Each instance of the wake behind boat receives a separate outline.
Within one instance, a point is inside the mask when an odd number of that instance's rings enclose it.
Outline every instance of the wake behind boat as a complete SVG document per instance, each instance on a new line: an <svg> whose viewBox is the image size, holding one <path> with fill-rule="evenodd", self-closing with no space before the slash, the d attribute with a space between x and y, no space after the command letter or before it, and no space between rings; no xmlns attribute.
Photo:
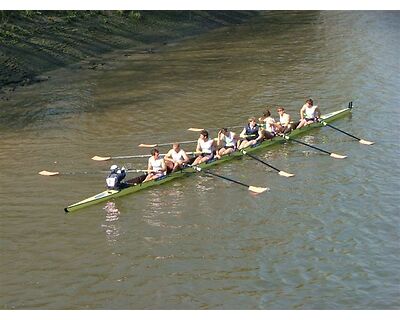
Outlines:
<svg viewBox="0 0 400 320"><path fill-rule="evenodd" d="M316 128L321 127L339 118L349 114L352 108L352 103L349 103L349 107L326 114L321 116L321 122L316 122L292 131L288 134L284 136L276 136L271 139L265 140L260 143L253 145L241 150L237 150L229 154L223 156L219 159L214 158L210 161L199 164L196 168L188 166L180 170L163 176L157 179L144 182L147 175L145 174L140 175L125 182L126 185L120 190L107 190L83 200L65 207L64 210L67 213L73 212L92 205L140 191L147 188L156 186L170 181L179 178L191 175L202 170L206 169L244 155L247 154L252 153L278 143L282 143L294 137L302 134ZM330 155L335 158L335 154L331 153ZM326 152L320 148L319 150ZM190 160L193 162L194 158Z"/></svg>

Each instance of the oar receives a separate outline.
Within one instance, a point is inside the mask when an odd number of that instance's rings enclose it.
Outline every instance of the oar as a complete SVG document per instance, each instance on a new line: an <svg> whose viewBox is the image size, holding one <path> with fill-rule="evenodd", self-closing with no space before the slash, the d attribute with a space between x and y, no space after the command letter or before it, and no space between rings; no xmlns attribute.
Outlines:
<svg viewBox="0 0 400 320"><path fill-rule="evenodd" d="M248 153L244 150L241 150L242 153L246 155L247 155L255 160L256 160L273 169L278 172L279 175L286 177L292 177L295 175L291 173L288 173L277 168L265 162L261 159L255 156Z"/></svg>
<svg viewBox="0 0 400 320"><path fill-rule="evenodd" d="M208 170L201 169L201 168L197 166L194 166L192 167L198 171L202 171L207 174L232 182L246 187L249 189L247 190L257 193L261 193L266 191L270 189L268 188L251 186L236 180L220 175L212 172Z"/></svg>
<svg viewBox="0 0 400 320"><path fill-rule="evenodd" d="M167 143L155 144L146 144L142 143L137 146L141 147L152 148L152 147L163 146L171 145L175 143L184 144L194 143L198 141L197 140L193 140L191 141L174 142Z"/></svg>
<svg viewBox="0 0 400 320"><path fill-rule="evenodd" d="M97 161L105 161L117 159L121 159L138 158L147 158L151 156L150 154L146 155L139 155L121 156L106 156L108 157L96 156L95 156L90 159ZM200 153L202 152L186 152L187 155L195 155ZM167 154L160 154L160 156L164 156Z"/></svg>
<svg viewBox="0 0 400 320"><path fill-rule="evenodd" d="M120 156L106 156L108 157L97 156L97 155L92 157L91 159L97 161L105 161L117 159L121 159L138 158L147 158L151 156L150 154L146 155L138 155ZM164 156L166 154L160 154L160 156Z"/></svg>
<svg viewBox="0 0 400 320"><path fill-rule="evenodd" d="M199 132L206 129L202 128L191 128L193 127L186 129L189 131ZM226 128L232 128L230 129L237 128L243 128L244 126L245 125L241 125L239 126L229 126ZM220 128L210 128L212 129L208 129L211 130L216 130Z"/></svg>
<svg viewBox="0 0 400 320"><path fill-rule="evenodd" d="M45 176L70 175L74 175L91 174L97 174L101 173L99 171L93 172L63 172L61 173L57 171L53 172L52 172L44 170L37 173L40 175ZM126 170L127 173L132 172L130 173L134 172L138 173L139 172L149 172L148 170L144 169L129 169L131 170ZM101 171L102 173L106 173L110 171Z"/></svg>
<svg viewBox="0 0 400 320"><path fill-rule="evenodd" d="M138 154L140 155L130 156L126 156L106 157L96 156L92 157L92 160L99 161L105 161L117 159L123 159L140 158L147 158L151 157L151 154ZM165 153L160 153L160 156L164 156L167 154ZM188 154L190 154L190 152L185 152Z"/></svg>
<svg viewBox="0 0 400 320"><path fill-rule="evenodd" d="M359 141L361 144L370 145L374 144L374 142L361 139L351 134L340 129L329 124L324 121L321 121L321 123L325 126L327 126L334 129L351 137Z"/></svg>
<svg viewBox="0 0 400 320"><path fill-rule="evenodd" d="M284 138L287 140L291 140L304 145L322 152L328 154L332 157L338 159L343 159L348 157L346 156L330 152L319 148L303 142L299 140L297 140L286 135L284 135Z"/></svg>
<svg viewBox="0 0 400 320"><path fill-rule="evenodd" d="M190 131L199 132L205 129L203 128L189 128L186 130Z"/></svg>

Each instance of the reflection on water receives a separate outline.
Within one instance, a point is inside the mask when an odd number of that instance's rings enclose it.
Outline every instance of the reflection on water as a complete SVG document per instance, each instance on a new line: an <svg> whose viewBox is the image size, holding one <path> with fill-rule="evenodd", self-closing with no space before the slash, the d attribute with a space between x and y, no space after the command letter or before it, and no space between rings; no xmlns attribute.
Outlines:
<svg viewBox="0 0 400 320"><path fill-rule="evenodd" d="M182 200L185 199L186 195L183 190L182 185L178 182L174 182L167 188L162 187L148 190L149 195L145 213L143 216L148 224L153 226L167 228L180 228L180 225L175 223L180 220L172 220L169 218L173 217L178 219L183 218L185 208L182 204Z"/></svg>
<svg viewBox="0 0 400 320"><path fill-rule="evenodd" d="M303 136L303 142L307 143L308 144L312 145L316 144L316 137L313 135L305 135L307 136Z"/></svg>
<svg viewBox="0 0 400 320"><path fill-rule="evenodd" d="M106 203L106 204L103 208L106 212L105 224L102 225L105 231L106 235L108 241L113 242L117 241L119 236L120 236L120 226L118 222L120 214L119 210L114 202L111 201Z"/></svg>

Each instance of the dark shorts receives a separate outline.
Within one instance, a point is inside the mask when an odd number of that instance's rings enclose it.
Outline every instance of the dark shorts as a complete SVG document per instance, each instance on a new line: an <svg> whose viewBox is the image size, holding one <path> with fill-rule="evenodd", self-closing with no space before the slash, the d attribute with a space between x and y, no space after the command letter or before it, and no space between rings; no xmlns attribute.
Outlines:
<svg viewBox="0 0 400 320"><path fill-rule="evenodd" d="M223 148L227 150L227 149L231 149L236 150L236 146L226 146L219 149L220 150Z"/></svg>
<svg viewBox="0 0 400 320"><path fill-rule="evenodd" d="M315 118L305 118L305 119L307 122L310 121L316 122L317 119Z"/></svg>
<svg viewBox="0 0 400 320"><path fill-rule="evenodd" d="M214 158L214 153L208 154L210 153L202 153L201 156L204 157L208 157L207 161L208 161Z"/></svg>

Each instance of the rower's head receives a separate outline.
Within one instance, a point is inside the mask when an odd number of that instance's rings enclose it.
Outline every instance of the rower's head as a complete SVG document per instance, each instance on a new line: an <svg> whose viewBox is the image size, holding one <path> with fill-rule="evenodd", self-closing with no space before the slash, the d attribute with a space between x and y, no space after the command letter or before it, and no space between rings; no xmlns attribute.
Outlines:
<svg viewBox="0 0 400 320"><path fill-rule="evenodd" d="M263 113L263 117L266 118L271 116L271 114L269 110L267 110Z"/></svg>
<svg viewBox="0 0 400 320"><path fill-rule="evenodd" d="M114 165L111 166L110 169L111 172L114 173L118 170L118 166L114 164Z"/></svg>
<svg viewBox="0 0 400 320"><path fill-rule="evenodd" d="M172 146L173 150L175 150L177 153L180 149L180 144L178 143L174 143Z"/></svg>
<svg viewBox="0 0 400 320"><path fill-rule="evenodd" d="M228 129L224 127L225 128L221 128L219 132L225 135L229 134L228 133Z"/></svg>
<svg viewBox="0 0 400 320"><path fill-rule="evenodd" d="M278 108L277 106L277 112L280 114L284 112L285 111L284 107L279 106Z"/></svg>
<svg viewBox="0 0 400 320"><path fill-rule="evenodd" d="M203 139L208 139L208 137L209 135L207 130L202 130L200 133L200 137Z"/></svg>
<svg viewBox="0 0 400 320"><path fill-rule="evenodd" d="M251 117L248 119L248 123L253 126L257 125L256 124L256 118L255 117Z"/></svg>
<svg viewBox="0 0 400 320"><path fill-rule="evenodd" d="M312 99L308 99L307 98L306 103L309 107L313 106L313 100Z"/></svg>
<svg viewBox="0 0 400 320"><path fill-rule="evenodd" d="M159 150L155 148L155 150L154 148L151 152L151 155L155 157L158 157L159 153Z"/></svg>

